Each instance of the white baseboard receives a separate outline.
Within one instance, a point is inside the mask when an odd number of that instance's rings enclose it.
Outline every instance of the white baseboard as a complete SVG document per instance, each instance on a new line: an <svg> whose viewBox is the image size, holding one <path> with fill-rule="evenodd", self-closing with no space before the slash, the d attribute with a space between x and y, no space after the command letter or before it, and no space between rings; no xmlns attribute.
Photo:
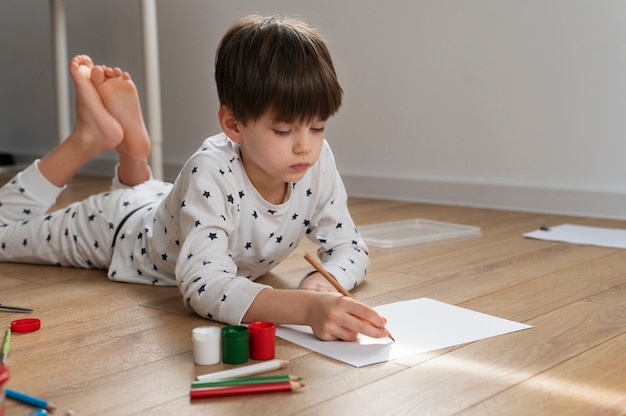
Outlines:
<svg viewBox="0 0 626 416"><path fill-rule="evenodd" d="M471 183L418 179L369 177L357 175L342 175L349 196L397 200L488 208L555 214L620 219L626 219L626 194L601 191L567 189L552 189L527 186L480 183Z"/></svg>

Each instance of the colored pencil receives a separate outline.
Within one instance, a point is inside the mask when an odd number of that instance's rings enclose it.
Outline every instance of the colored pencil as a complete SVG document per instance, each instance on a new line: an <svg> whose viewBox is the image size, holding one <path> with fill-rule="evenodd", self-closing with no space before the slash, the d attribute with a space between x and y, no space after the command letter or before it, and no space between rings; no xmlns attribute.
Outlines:
<svg viewBox="0 0 626 416"><path fill-rule="evenodd" d="M279 375L275 376L256 377L244 378L237 378L214 381L209 381L205 382L199 381L193 381L191 387L194 388L215 387L220 386L243 385L250 384L259 384L281 382L300 381L301 377L290 375Z"/></svg>
<svg viewBox="0 0 626 416"><path fill-rule="evenodd" d="M345 288L343 288L336 279L319 264L317 262L310 254L306 253L304 257L330 284L340 293L345 296L355 299ZM387 329L385 328L386 334L389 338L395 342L395 339Z"/></svg>
<svg viewBox="0 0 626 416"><path fill-rule="evenodd" d="M220 397L239 395L268 393L281 392L290 392L304 387L304 384L297 382L279 382L275 383L255 384L246 385L210 387L205 388L191 389L189 398L194 399Z"/></svg>
<svg viewBox="0 0 626 416"><path fill-rule="evenodd" d="M33 312L33 309L29 308L20 307L14 306L4 305L0 304L0 310L12 312Z"/></svg>
<svg viewBox="0 0 626 416"><path fill-rule="evenodd" d="M6 397L31 405L35 407L42 408L47 410L52 411L56 410L56 406L48 401L8 388L5 388Z"/></svg>
<svg viewBox="0 0 626 416"><path fill-rule="evenodd" d="M0 354L0 365L4 366L6 362L8 356L10 345L11 333L11 329L10 327L6 329L6 331Z"/></svg>
<svg viewBox="0 0 626 416"><path fill-rule="evenodd" d="M212 381L228 379L240 377L244 377L278 369L286 366L287 361L276 359L266 361L241 367L234 368L227 370L196 376L197 381Z"/></svg>

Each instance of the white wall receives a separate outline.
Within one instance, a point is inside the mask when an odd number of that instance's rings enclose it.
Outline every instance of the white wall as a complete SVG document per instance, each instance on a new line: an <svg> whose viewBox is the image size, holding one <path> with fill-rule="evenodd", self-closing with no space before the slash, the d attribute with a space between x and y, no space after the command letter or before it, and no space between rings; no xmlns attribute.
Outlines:
<svg viewBox="0 0 626 416"><path fill-rule="evenodd" d="M210 2L203 0L157 1L158 6L166 173L169 179L203 138L217 131L217 103L213 77L213 58L219 38L236 17L249 13L299 15L321 31L328 42L346 95L342 111L331 121L328 135L349 192L354 195L626 218L626 163L621 162L626 152L626 123L622 114L626 109L626 3L620 0L588 1L560 0L390 0L292 2L287 0ZM0 151L10 151L26 159L43 154L54 143L54 91L46 2L0 0ZM81 51L91 54L96 60L130 69L141 91L143 81L138 2L82 0L66 0L70 56ZM92 169L110 165L114 155L106 155Z"/></svg>
<svg viewBox="0 0 626 416"><path fill-rule="evenodd" d="M535 210L626 217L626 162L626 2L620 1L435 1L373 6L355 16L352 23L335 35L335 50L347 91L346 106L334 134L352 139L335 145L348 184L354 193Z"/></svg>

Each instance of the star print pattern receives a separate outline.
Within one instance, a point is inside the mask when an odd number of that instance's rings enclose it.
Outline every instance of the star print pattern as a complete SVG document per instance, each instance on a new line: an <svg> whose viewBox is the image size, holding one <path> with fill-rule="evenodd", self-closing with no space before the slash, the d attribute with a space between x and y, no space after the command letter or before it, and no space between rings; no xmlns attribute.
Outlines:
<svg viewBox="0 0 626 416"><path fill-rule="evenodd" d="M319 160L299 182L293 183L283 204L270 204L261 197L245 174L237 145L221 134L207 139L196 153L188 160L174 185L152 180L133 188L119 189L93 197L45 217L46 206L37 198L29 202L31 181L20 179L0 189L0 226L0 259L11 259L20 249L32 263L42 253L32 248L47 244L63 246L63 256L50 256L43 261L53 264L108 268L108 276L111 280L152 285L178 285L185 303L200 316L230 324L238 324L257 293L267 287L254 281L285 259L305 236L320 245L318 254L326 267L346 289L351 289L363 281L368 263L367 249L357 231L346 207L347 196L329 148L325 141ZM18 227L29 228L29 232L17 240ZM51 194L61 192L56 189L46 191Z"/></svg>
<svg viewBox="0 0 626 416"><path fill-rule="evenodd" d="M63 188L58 188L52 185L43 178L33 163L0 189L0 200L4 202L0 208L0 239L1 243L0 260L6 261L105 269L111 264L111 244L115 229L115 224L120 222L121 218L136 207L138 203L145 204L149 199L145 191L133 190L120 184L116 178L113 183L114 191L94 195L81 202L71 204L61 210L45 214ZM134 193L130 199L125 197L128 192Z"/></svg>
<svg viewBox="0 0 626 416"><path fill-rule="evenodd" d="M324 266L333 272L344 286L351 289L363 280L368 262L367 251L347 211L345 190L336 169L330 148L325 144L320 160L300 182L292 184L288 198L283 204L271 205L261 197L245 175L237 146L222 134L207 139L182 170L171 192L156 210L150 242L151 250L168 259L156 262L161 272L167 270L175 276L186 303L201 316L211 316L220 322L239 323L249 304L264 286L253 282L289 255L304 236L322 244L319 252L324 262ZM180 245L167 243L179 238ZM176 201L185 201L184 206Z"/></svg>

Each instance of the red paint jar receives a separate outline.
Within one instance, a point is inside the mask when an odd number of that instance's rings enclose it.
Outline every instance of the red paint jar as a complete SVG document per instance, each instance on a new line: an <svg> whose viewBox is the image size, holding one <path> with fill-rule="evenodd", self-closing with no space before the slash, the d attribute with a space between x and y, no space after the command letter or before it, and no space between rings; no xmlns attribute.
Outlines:
<svg viewBox="0 0 626 416"><path fill-rule="evenodd" d="M256 360L266 360L273 359L275 355L275 338L276 328L274 323L259 321L257 322L253 322L248 325L249 332L250 352L250 358Z"/></svg>

